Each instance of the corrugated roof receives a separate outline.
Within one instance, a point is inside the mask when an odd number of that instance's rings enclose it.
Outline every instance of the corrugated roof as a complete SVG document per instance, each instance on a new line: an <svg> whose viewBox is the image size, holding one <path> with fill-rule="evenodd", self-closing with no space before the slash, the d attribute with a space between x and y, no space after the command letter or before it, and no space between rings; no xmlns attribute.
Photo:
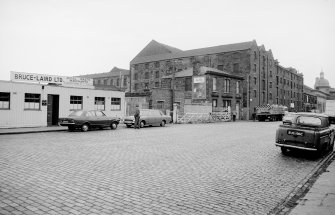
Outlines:
<svg viewBox="0 0 335 215"><path fill-rule="evenodd" d="M105 73L99 73L83 75L78 76L78 77L93 78L103 78L120 76L120 74L123 75L128 75L130 74L129 70L119 68L115 67L109 72Z"/></svg>
<svg viewBox="0 0 335 215"><path fill-rule="evenodd" d="M225 45L196 49L183 51L180 50L175 52L158 53L154 55L142 55L138 54L130 63L131 64L135 64L163 60L170 59L174 59L193 56L204 55L211 54L228 52L241 50L245 50L249 49L254 46L258 47L257 46L257 44L255 40L251 41ZM151 52L148 50L146 50L147 53ZM145 46L149 49L151 47Z"/></svg>

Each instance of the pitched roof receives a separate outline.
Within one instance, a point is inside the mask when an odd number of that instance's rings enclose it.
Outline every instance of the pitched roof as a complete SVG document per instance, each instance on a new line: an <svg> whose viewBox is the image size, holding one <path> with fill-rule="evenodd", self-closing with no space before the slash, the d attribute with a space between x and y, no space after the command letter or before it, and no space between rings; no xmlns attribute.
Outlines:
<svg viewBox="0 0 335 215"><path fill-rule="evenodd" d="M115 67L109 72L105 73L99 73L83 75L78 76L78 77L93 78L100 78L120 76L120 74L123 75L129 75L129 70L119 68Z"/></svg>
<svg viewBox="0 0 335 215"><path fill-rule="evenodd" d="M154 50L150 50L151 48L150 43L157 42L153 40L130 62L130 64L134 64L143 63L162 60L180 58L194 56L210 54L221 53L241 50L245 50L249 49L254 46L257 47L256 41L255 40L246 42L231 44L204 48L182 51L178 49L174 49L174 51L170 51L160 52ZM165 46L167 46L159 43L158 44ZM142 51L145 50L144 52Z"/></svg>
<svg viewBox="0 0 335 215"><path fill-rule="evenodd" d="M166 45L158 42L154 40L152 40L147 46L143 48L139 54L137 54L133 60L137 59L135 58L139 58L146 57L155 55L166 54L182 52L182 50Z"/></svg>

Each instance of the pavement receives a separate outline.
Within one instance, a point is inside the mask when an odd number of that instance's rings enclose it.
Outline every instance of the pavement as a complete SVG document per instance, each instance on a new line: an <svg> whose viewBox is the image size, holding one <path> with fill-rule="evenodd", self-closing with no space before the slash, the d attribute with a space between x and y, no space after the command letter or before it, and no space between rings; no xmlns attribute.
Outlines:
<svg viewBox="0 0 335 215"><path fill-rule="evenodd" d="M295 207L285 214L296 215L312 215L316 214L323 215L331 215L335 214L335 158L335 154L333 151L331 158L332 159L328 159L329 164L326 168L324 172L320 175L318 177L314 183L310 188L307 193L298 200ZM49 132L62 131L67 130L67 127L55 126L50 127L40 127L18 128L0 128L0 135L8 135L15 134L32 133Z"/></svg>

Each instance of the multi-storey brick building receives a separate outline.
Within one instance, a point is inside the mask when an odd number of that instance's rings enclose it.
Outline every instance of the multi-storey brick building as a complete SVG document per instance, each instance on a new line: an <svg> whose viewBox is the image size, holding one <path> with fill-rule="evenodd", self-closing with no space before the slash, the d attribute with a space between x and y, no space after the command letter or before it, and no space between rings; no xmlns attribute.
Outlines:
<svg viewBox="0 0 335 215"><path fill-rule="evenodd" d="M128 70L115 67L109 72L105 73L99 73L84 75L79 76L79 77L92 78L94 86L102 88L111 88L115 90L119 90L127 92L131 91L130 90L130 74L129 70Z"/></svg>
<svg viewBox="0 0 335 215"><path fill-rule="evenodd" d="M240 91L230 90L237 87L229 84L229 89L232 93L231 97L225 98L221 97L218 105L223 107L228 104L222 100L227 100L233 111L238 97L240 95L242 99L238 99L241 104L241 114L243 118L249 118L257 105L274 104L284 105L298 110L302 110L303 75L299 73L293 68L285 68L279 65L278 61L274 59L271 50L267 51L264 46L260 46L254 41L204 48L184 51L176 48L159 43L153 40L130 62L131 90L132 93L150 92L154 89L160 89L172 87L173 91L175 86L172 84L165 85L164 77L171 76L171 80L175 80L174 78L178 72L180 73L191 68L200 67L204 67L209 68L208 71L221 71L221 75L225 74L227 79L239 84ZM215 94L209 93L207 99L214 105L216 99ZM208 87L213 81L214 76L206 79ZM190 79L184 78L180 85L189 83ZM228 84L218 84L220 88L225 88ZM216 80L219 83L224 83L224 78ZM192 77L198 74L191 74ZM208 74L213 74L213 72L209 72ZM172 108L170 104L169 108Z"/></svg>

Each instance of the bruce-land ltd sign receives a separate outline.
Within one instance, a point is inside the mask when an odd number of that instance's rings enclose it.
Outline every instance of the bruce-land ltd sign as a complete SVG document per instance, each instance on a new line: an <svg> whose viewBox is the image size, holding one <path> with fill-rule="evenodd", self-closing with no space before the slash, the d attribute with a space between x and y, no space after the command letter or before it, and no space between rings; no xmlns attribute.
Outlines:
<svg viewBox="0 0 335 215"><path fill-rule="evenodd" d="M22 82L27 82L45 84L49 84L49 83L62 85L63 86L67 86L83 88L94 88L93 83L93 79L89 78L73 77L62 76L58 76L43 74L28 73L14 72L12 70L11 75L11 81Z"/></svg>

